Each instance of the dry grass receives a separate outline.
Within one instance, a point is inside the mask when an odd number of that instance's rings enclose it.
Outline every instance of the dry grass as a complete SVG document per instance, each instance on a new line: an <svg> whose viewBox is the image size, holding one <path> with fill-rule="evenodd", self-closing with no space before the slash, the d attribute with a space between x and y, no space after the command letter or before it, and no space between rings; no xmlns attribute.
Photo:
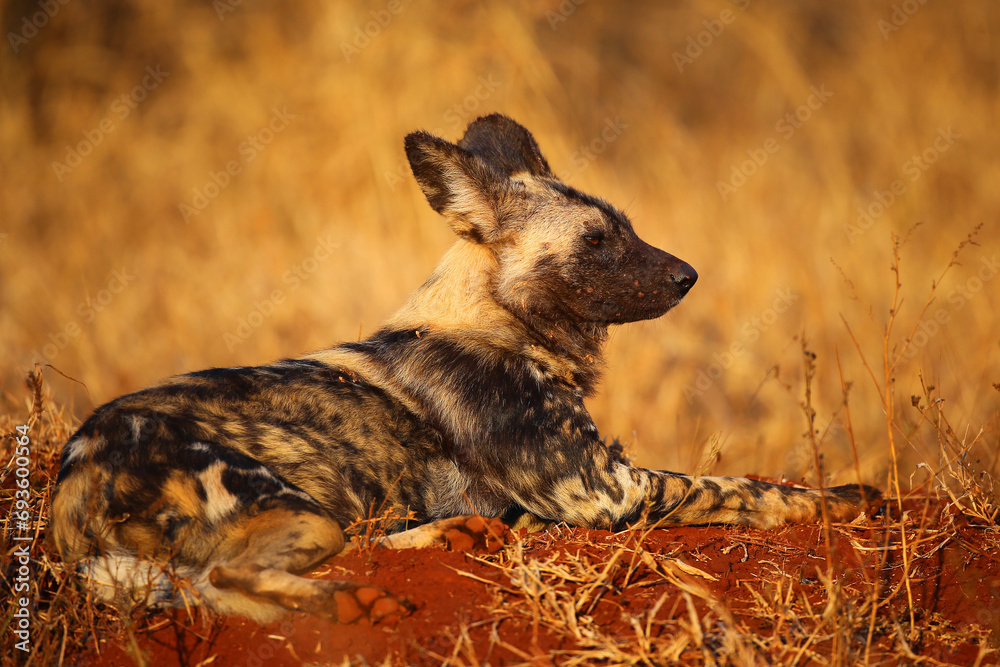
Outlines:
<svg viewBox="0 0 1000 667"><path fill-rule="evenodd" d="M694 664L715 665L802 665L953 664L935 658L944 647L969 646L976 664L995 664L997 653L996 632L985 625L967 625L941 615L921 613L916 624L904 618L913 605L905 598L910 573L908 566L887 566L885 555L908 555L911 560L931 564L935 555L958 535L953 525L930 527L940 517L889 521L872 532L864 525L834 527L840 537L840 555L881 553L871 576L864 567L853 569L841 563L825 571L801 569L812 551L807 547L771 544L767 572L754 582L741 581L741 590L722 595L710 586L720 578L684 561L692 555L659 554L644 547L649 530L628 532L617 544L599 543L580 533L529 536L499 555L477 559L501 569L507 579L499 583L471 576L496 591L491 621L494 631L486 657L467 632L454 637L451 655L432 654L443 664L458 666L489 664L488 654L501 647L521 659L511 664L547 664L536 637L544 631L550 644L561 641L564 648L548 650L557 665L613 664L622 665ZM516 647L500 639L494 629L504 622L532 627L536 638ZM907 546L893 536L894 531L904 529L921 537ZM626 599L639 600L639 589L656 586L657 594L623 608ZM618 615L594 612L599 602L621 609ZM733 544L722 552L743 547L742 536L733 535ZM889 587L880 579L890 570L897 570Z"/></svg>
<svg viewBox="0 0 1000 667"><path fill-rule="evenodd" d="M0 57L0 375L5 456L17 426L31 419L34 531L43 533L52 465L74 422L97 404L171 374L204 367L265 362L371 332L423 279L452 240L406 174L401 139L422 127L455 139L474 116L499 109L526 124L567 181L625 207L646 239L691 262L702 276L689 298L664 321L622 328L610 344L608 382L589 406L603 432L622 437L640 465L691 471L778 476L826 485L860 479L888 490L899 502L877 550L903 558L902 576L890 586L877 578L856 596L845 596L832 575L838 528L827 525L826 601L809 609L793 581L755 588L759 613L803 634L777 652L788 636L717 629L726 609L679 577L690 612L669 646L648 639L655 612L638 619L632 651L651 662L722 646L712 660L751 665L759 653L788 665L811 661L819 643L831 664L845 664L859 628L866 639L865 662L884 627L898 622L898 655L910 650L918 619L888 615L889 602L909 597L914 564L955 531L901 509L906 494L939 491L975 525L996 526L1000 436L1000 346L997 341L1000 138L994 124L1000 113L1000 9L989 2L927 3L893 32L880 32L893 17L893 2L773 3L584 3L554 24L560 3L525 0L511 5L409 3L357 53L344 53L373 8L349 3L241 3L221 20L210 3L69 2L32 38ZM37 542L33 553L44 616L36 664L56 664L63 647L118 621L84 603ZM580 651L621 651L568 613L564 593L536 596L524 590L524 604L574 632L594 632ZM673 57L727 9L734 19L680 72ZM716 186L774 137L779 148L725 199ZM187 223L180 211L232 160L241 170ZM23 377L39 361L53 399L44 410L24 405ZM777 123L808 101L813 87L832 93L793 133ZM37 5L3 0L4 33L18 33ZM147 67L169 73L124 115L119 99L143 83ZM70 172L55 173L71 148L100 135L101 140ZM249 160L244 142L272 122L281 129ZM610 123L625 127L598 151L587 149ZM13 466L4 459L4 490L11 487ZM573 577L602 576L581 563Z"/></svg>

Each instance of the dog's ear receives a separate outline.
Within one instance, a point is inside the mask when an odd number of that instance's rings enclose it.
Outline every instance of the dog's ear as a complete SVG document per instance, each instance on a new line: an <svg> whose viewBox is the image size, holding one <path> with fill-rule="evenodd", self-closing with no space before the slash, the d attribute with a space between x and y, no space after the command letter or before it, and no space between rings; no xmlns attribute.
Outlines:
<svg viewBox="0 0 1000 667"><path fill-rule="evenodd" d="M519 197L516 187L505 173L489 162L463 148L424 132L414 132L405 138L405 150L413 173L423 193L434 210L444 215L455 232L468 240L487 244L497 242L503 237L507 221L516 214Z"/></svg>
<svg viewBox="0 0 1000 667"><path fill-rule="evenodd" d="M528 130L513 120L501 114L493 114L477 119L468 126L458 146L481 158L508 176L525 171L534 176L549 177L553 175L535 140Z"/></svg>

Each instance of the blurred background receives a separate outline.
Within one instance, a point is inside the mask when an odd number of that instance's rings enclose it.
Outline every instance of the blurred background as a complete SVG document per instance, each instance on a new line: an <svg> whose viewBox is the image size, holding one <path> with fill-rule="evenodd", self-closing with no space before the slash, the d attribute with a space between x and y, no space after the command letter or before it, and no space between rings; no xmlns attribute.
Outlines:
<svg viewBox="0 0 1000 667"><path fill-rule="evenodd" d="M887 350L898 355L912 337L893 374L894 424L904 486L920 461L937 471L952 457L938 443L947 427L977 469L997 471L1000 366L1000 236L1000 5L988 2L827 2L530 0L508 3L338 2L9 0L0 2L4 36L0 57L0 377L5 411L23 410L23 374L38 361L56 398L81 418L97 405L169 375L212 366L259 364L372 333L419 285L454 239L412 182L403 151L404 134L422 128L455 142L475 117L500 110L529 128L561 178L626 210L642 237L693 264L701 278L686 300L665 319L618 328L609 344L607 381L589 404L601 430L626 442L640 465L680 470L816 479L809 430L817 436L828 481L885 483L888 454L885 406L872 377L884 384L883 341L894 293L892 234L907 237L900 252L900 297ZM950 426L937 426L910 401L929 384ZM816 366L808 388L802 336ZM955 250L981 225L952 266Z"/></svg>

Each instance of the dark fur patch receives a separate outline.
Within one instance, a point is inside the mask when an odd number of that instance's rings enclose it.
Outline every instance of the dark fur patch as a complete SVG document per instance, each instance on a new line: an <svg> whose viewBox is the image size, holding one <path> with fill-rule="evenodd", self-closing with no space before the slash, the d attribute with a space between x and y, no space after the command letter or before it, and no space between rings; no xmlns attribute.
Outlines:
<svg viewBox="0 0 1000 667"><path fill-rule="evenodd" d="M531 134L524 128L510 119L497 113L481 118L470 124L458 145L462 148L479 157L509 176L519 172L526 172L536 176L548 177L552 175L548 164Z"/></svg>

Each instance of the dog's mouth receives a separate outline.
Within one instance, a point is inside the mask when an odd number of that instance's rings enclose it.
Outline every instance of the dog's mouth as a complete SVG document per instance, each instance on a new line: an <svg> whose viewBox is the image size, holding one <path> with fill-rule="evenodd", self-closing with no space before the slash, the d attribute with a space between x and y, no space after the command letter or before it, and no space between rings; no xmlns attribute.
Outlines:
<svg viewBox="0 0 1000 667"><path fill-rule="evenodd" d="M589 320L606 325L618 324L655 319L662 316L679 304L697 281L697 274L691 266L677 259L679 266L670 268L668 281L659 280L650 287L644 286L642 280L631 279L626 286L619 289L614 299L604 299L592 301L589 305L590 315Z"/></svg>
<svg viewBox="0 0 1000 667"><path fill-rule="evenodd" d="M682 298L678 297L654 308L632 308L626 311L620 311L601 322L606 325L618 325L641 321L653 320L663 316L681 302Z"/></svg>

